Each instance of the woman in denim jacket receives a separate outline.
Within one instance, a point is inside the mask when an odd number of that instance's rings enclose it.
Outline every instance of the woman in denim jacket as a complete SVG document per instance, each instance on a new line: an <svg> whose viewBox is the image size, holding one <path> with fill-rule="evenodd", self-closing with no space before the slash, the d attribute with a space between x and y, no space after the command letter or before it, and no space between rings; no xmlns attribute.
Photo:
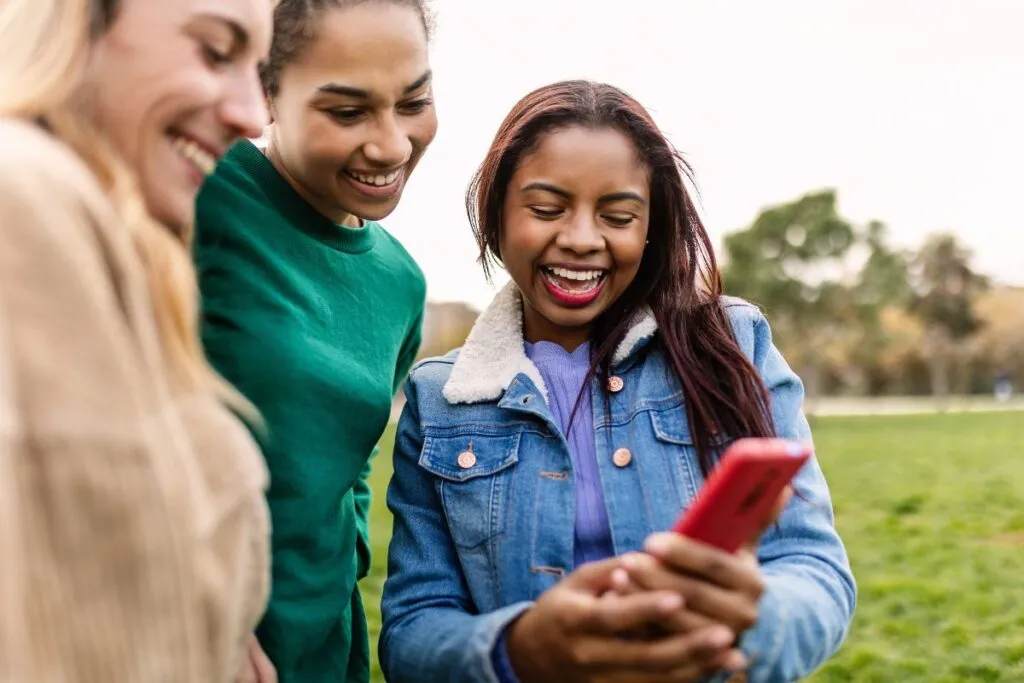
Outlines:
<svg viewBox="0 0 1024 683"><path fill-rule="evenodd" d="M809 462L794 480L797 495L779 501L780 516L757 541L732 556L665 531L692 499L727 442L742 436L811 438L802 407L803 386L772 343L768 324L756 307L724 296L710 241L686 191L687 168L641 105L614 87L574 80L541 88L524 98L505 119L471 187L468 202L485 269L493 258L513 279L481 316L461 350L420 364L411 374L398 434L388 503L396 518L384 593L380 661L392 683L596 681L645 683L705 680L777 683L806 677L836 651L848 631L857 591L843 545L836 533L827 485L816 461Z"/></svg>

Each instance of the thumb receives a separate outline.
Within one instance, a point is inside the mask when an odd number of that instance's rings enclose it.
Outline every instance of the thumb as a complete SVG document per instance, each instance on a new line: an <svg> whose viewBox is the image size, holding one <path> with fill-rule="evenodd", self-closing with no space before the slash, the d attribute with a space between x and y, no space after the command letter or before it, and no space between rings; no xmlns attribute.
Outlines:
<svg viewBox="0 0 1024 683"><path fill-rule="evenodd" d="M793 487L787 486L781 493L760 527L751 539L743 547L747 552L755 553L761 536L767 531L769 527L776 523L790 501L793 495Z"/></svg>

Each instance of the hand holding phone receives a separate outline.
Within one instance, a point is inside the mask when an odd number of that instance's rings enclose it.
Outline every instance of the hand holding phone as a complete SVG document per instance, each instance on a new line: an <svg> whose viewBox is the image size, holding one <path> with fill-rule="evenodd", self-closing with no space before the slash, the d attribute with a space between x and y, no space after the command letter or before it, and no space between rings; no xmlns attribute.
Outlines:
<svg viewBox="0 0 1024 683"><path fill-rule="evenodd" d="M778 500L792 479L812 455L812 446L808 443L779 439L749 438L736 441L727 450L718 466L713 470L692 504L681 516L673 528L675 532L730 553L735 552L758 535Z"/></svg>

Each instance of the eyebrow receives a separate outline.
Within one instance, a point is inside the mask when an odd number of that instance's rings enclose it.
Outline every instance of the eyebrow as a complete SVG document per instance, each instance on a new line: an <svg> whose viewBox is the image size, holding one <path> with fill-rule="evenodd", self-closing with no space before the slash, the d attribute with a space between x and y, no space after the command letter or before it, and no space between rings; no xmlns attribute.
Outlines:
<svg viewBox="0 0 1024 683"><path fill-rule="evenodd" d="M646 204L646 200L640 195L634 192L628 191L622 191L605 194L600 197L598 203L607 203L616 201L629 200L635 201L641 204ZM559 196L565 199L571 199L571 194L565 190L549 183L541 182L533 182L523 187L520 191L525 192L532 190L538 190L548 192Z"/></svg>
<svg viewBox="0 0 1024 683"><path fill-rule="evenodd" d="M238 51L245 49L248 45L250 41L248 32L236 21L218 14L204 14L202 17L221 24L227 26L231 32L234 43L233 50Z"/></svg>
<svg viewBox="0 0 1024 683"><path fill-rule="evenodd" d="M370 91L364 89L337 83L329 83L319 87L318 92L337 95L367 100L372 98ZM405 87L403 91L403 95L408 95L426 85L432 79L432 71L428 70L412 83Z"/></svg>

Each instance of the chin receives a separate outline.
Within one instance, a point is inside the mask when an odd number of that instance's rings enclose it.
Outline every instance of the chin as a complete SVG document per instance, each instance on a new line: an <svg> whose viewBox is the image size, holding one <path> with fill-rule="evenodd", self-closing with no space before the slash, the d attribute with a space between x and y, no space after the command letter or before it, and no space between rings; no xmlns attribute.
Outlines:
<svg viewBox="0 0 1024 683"><path fill-rule="evenodd" d="M542 311L542 315L552 324L559 328L570 329L588 327L592 325L599 315L601 311L594 311L589 307L585 309L570 310L562 308L552 308Z"/></svg>
<svg viewBox="0 0 1024 683"><path fill-rule="evenodd" d="M352 213L366 220L378 222L388 217L394 212L398 205L401 195L391 200L386 204L361 204L355 205Z"/></svg>

